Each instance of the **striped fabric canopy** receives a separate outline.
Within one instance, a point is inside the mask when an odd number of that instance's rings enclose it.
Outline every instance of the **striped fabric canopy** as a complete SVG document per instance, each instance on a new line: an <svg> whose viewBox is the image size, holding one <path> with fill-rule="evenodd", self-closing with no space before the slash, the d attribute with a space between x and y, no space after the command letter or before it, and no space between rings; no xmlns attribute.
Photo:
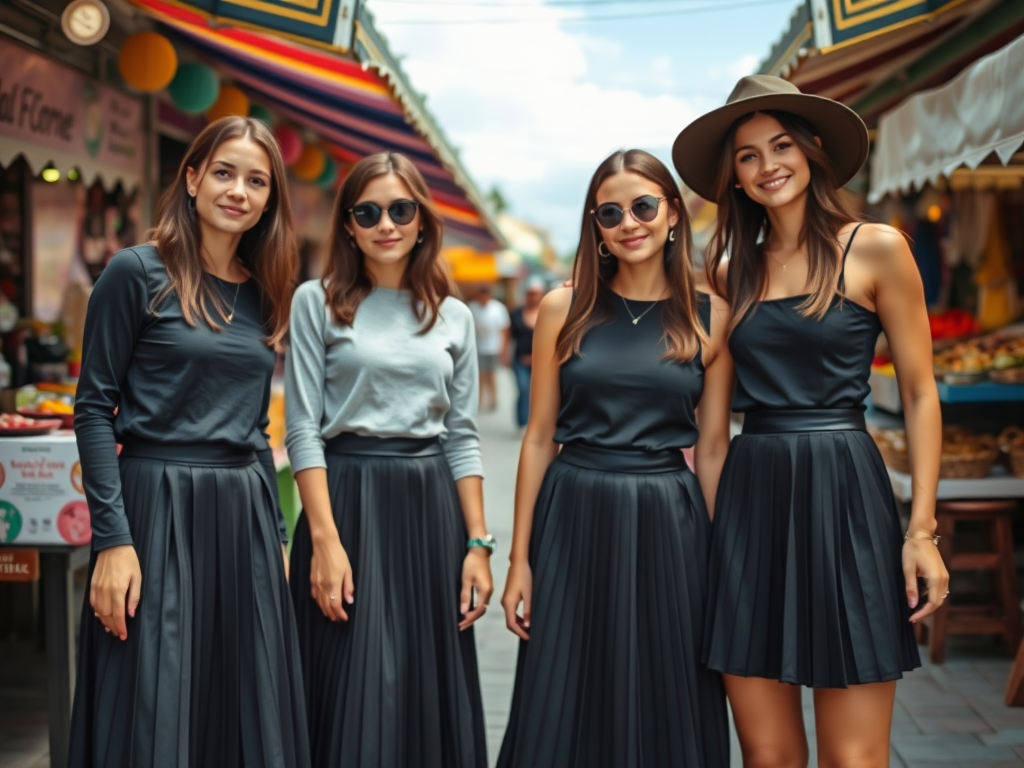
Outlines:
<svg viewBox="0 0 1024 768"><path fill-rule="evenodd" d="M205 15L187 7L158 0L133 0L246 92L255 100L296 124L314 130L342 163L352 163L367 155L390 149L408 155L421 171L444 218L447 238L487 251L502 247L487 222L470 199L474 192L461 187L451 169L445 166L427 140L407 121L405 112L386 81L376 72L348 59L253 31L231 27L211 28Z"/></svg>

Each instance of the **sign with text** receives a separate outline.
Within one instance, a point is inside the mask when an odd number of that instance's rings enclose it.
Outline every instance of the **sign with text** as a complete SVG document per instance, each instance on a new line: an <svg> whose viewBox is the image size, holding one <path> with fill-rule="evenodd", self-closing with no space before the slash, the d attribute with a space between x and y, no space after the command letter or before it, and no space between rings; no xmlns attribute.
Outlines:
<svg viewBox="0 0 1024 768"><path fill-rule="evenodd" d="M0 135L88 158L111 168L138 172L143 163L142 123L143 111L141 102L16 44L0 39Z"/></svg>
<svg viewBox="0 0 1024 768"><path fill-rule="evenodd" d="M39 555L37 550L27 549L0 549L0 582L33 582L39 580Z"/></svg>

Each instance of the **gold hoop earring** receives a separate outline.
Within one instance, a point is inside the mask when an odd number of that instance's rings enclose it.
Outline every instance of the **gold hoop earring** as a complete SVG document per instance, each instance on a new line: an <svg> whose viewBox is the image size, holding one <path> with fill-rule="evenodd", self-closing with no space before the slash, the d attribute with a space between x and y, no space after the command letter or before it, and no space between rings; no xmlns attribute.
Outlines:
<svg viewBox="0 0 1024 768"><path fill-rule="evenodd" d="M598 253L600 258L606 260L613 255L607 248L606 243L602 240L598 247Z"/></svg>

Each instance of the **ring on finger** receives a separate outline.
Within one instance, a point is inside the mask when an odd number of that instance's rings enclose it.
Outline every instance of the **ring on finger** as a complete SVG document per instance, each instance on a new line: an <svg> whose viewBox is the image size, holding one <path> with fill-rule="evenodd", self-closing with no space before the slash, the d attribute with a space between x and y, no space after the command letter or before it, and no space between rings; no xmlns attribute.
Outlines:
<svg viewBox="0 0 1024 768"><path fill-rule="evenodd" d="M330 595L329 597L329 601L333 603L336 599L336 596L334 595Z"/></svg>

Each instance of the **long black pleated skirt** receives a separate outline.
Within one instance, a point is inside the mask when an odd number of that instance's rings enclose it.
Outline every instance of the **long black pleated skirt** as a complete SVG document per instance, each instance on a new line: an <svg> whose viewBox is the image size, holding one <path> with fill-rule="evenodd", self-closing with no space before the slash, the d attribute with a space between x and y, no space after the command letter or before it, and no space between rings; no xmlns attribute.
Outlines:
<svg viewBox="0 0 1024 768"><path fill-rule="evenodd" d="M723 768L729 764L728 720L721 677L700 663L710 523L699 485L678 451L640 455L638 460L568 444L548 469L536 502L530 547L533 582L530 639L520 644L511 714L497 766L504 768Z"/></svg>
<svg viewBox="0 0 1024 768"><path fill-rule="evenodd" d="M710 571L710 607L703 655L711 668L734 675L766 678L813 687L836 688L895 679L921 665L910 622L902 566L902 533L886 469L871 436L862 429L746 434L734 438L723 470L717 497Z"/></svg>
<svg viewBox="0 0 1024 768"><path fill-rule="evenodd" d="M291 556L291 587L296 609L305 678L313 767L324 768L482 768L486 767L486 738L473 629L458 631L462 570L466 549L466 530L453 478L437 441L382 439L345 434L327 443L329 493L339 534L353 569L355 603L346 607L348 622L333 622L325 618L310 594L311 537L306 515L299 518Z"/></svg>
<svg viewBox="0 0 1024 768"><path fill-rule="evenodd" d="M105 632L89 605L88 590L82 616L80 648L69 754L71 768L304 768L310 764L297 634L286 580L274 497L264 470L251 452L232 453L213 446L151 446L123 452L120 461L124 504L142 570L142 594L135 618L128 618L125 643Z"/></svg>

